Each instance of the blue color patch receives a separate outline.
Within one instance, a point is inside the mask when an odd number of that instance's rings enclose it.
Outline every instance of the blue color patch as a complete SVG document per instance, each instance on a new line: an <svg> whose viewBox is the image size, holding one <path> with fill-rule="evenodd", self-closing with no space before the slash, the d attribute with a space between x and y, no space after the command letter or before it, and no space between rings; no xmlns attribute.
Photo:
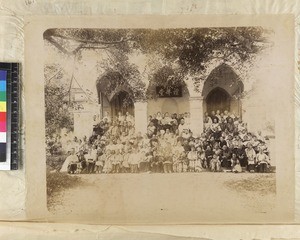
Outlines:
<svg viewBox="0 0 300 240"><path fill-rule="evenodd" d="M6 81L0 80L0 91L6 91Z"/></svg>
<svg viewBox="0 0 300 240"><path fill-rule="evenodd" d="M0 70L0 80L6 80L7 78L7 71L3 70Z"/></svg>

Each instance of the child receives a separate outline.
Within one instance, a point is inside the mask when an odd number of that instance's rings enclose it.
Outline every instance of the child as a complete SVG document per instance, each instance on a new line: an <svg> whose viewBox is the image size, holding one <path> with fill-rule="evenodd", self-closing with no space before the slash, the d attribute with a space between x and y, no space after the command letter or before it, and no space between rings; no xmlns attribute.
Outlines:
<svg viewBox="0 0 300 240"><path fill-rule="evenodd" d="M141 157L139 153L138 152L138 148L135 147L133 150L134 151L130 154L130 158L129 162L131 171L131 173L138 173L138 165Z"/></svg>
<svg viewBox="0 0 300 240"><path fill-rule="evenodd" d="M193 146L192 145L191 150L188 154L187 157L189 162L188 169L189 172L195 172L195 163L197 159L197 152L195 151L195 147Z"/></svg>
<svg viewBox="0 0 300 240"><path fill-rule="evenodd" d="M105 163L103 168L103 172L106 173L110 173L112 169L112 162L111 164L112 157L111 150L107 149L106 152L106 156Z"/></svg>
<svg viewBox="0 0 300 240"><path fill-rule="evenodd" d="M80 165L80 171L81 169L80 173L85 173L87 170L87 163L84 155L84 151L82 150L80 150L78 157L78 158Z"/></svg>
<svg viewBox="0 0 300 240"><path fill-rule="evenodd" d="M163 172L166 173L172 173L172 157L170 156L166 156L164 157L163 158Z"/></svg>
<svg viewBox="0 0 300 240"><path fill-rule="evenodd" d="M97 157L97 150L96 152L93 146L93 149L89 149L88 152L89 153L85 155L85 157L87 161L87 173L90 174L94 172L95 164Z"/></svg>
<svg viewBox="0 0 300 240"><path fill-rule="evenodd" d="M213 156L211 160L211 171L215 172L219 172L220 171L220 167L221 163L220 164L219 157L216 155L218 154L213 154Z"/></svg>
<svg viewBox="0 0 300 240"><path fill-rule="evenodd" d="M95 164L95 172L98 173L102 173L105 160L106 156L105 152L104 152L100 155L99 155Z"/></svg>
<svg viewBox="0 0 300 240"><path fill-rule="evenodd" d="M255 169L256 158L256 154L255 151L252 146L251 143L248 143L246 148L245 151L247 157L248 163L248 171L251 173L253 173Z"/></svg>
<svg viewBox="0 0 300 240"><path fill-rule="evenodd" d="M205 157L204 153L201 147L199 145L196 149L197 153L197 158L195 164L195 171L198 172L202 172L203 170L202 164L203 164Z"/></svg>
<svg viewBox="0 0 300 240"><path fill-rule="evenodd" d="M203 171L203 168L207 168L207 163L205 155L205 152L203 148L202 147L198 147L197 152L197 158L200 159L202 168Z"/></svg>
<svg viewBox="0 0 300 240"><path fill-rule="evenodd" d="M112 165L113 167L113 173L119 173L120 171L120 165L122 161L122 156L120 152L120 149L117 149L115 152L113 159Z"/></svg>
<svg viewBox="0 0 300 240"><path fill-rule="evenodd" d="M131 149L124 149L123 160L121 164L122 166L122 172L127 173L131 172L130 171L129 161L129 157L131 152Z"/></svg>
<svg viewBox="0 0 300 240"><path fill-rule="evenodd" d="M177 154L173 154L173 171L177 173L178 172L180 172L180 155L179 153Z"/></svg>
<svg viewBox="0 0 300 240"><path fill-rule="evenodd" d="M213 151L212 151L210 146L208 145L206 149L205 154L206 164L205 164L207 168L209 168L211 160L213 157Z"/></svg>
<svg viewBox="0 0 300 240"><path fill-rule="evenodd" d="M141 154L141 158L139 162L139 166L140 172L148 172L149 170L149 162L148 153L145 153L145 152L144 148Z"/></svg>
<svg viewBox="0 0 300 240"><path fill-rule="evenodd" d="M231 162L231 171L236 164L238 160L237 157L237 155L235 153L232 153Z"/></svg>

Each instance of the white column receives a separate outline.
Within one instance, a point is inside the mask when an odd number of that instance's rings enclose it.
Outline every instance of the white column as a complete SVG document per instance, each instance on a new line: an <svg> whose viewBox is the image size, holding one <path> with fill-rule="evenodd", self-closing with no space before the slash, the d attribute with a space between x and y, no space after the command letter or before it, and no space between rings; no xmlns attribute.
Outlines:
<svg viewBox="0 0 300 240"><path fill-rule="evenodd" d="M135 133L140 132L143 134L147 132L147 102L136 102L134 103L135 121Z"/></svg>
<svg viewBox="0 0 300 240"><path fill-rule="evenodd" d="M189 101L190 105L190 128L193 133L197 134L201 134L203 131L203 98L202 96L198 96L196 97L190 97Z"/></svg>
<svg viewBox="0 0 300 240"><path fill-rule="evenodd" d="M84 136L88 136L87 137L91 136L91 135L93 131L93 112L88 111L84 110L80 110L82 111L78 111L74 112L74 136L78 136L76 137L81 138Z"/></svg>

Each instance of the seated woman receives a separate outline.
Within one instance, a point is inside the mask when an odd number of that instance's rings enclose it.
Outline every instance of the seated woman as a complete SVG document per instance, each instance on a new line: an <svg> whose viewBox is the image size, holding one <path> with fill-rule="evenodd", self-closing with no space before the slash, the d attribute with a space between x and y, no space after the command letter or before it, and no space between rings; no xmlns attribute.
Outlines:
<svg viewBox="0 0 300 240"><path fill-rule="evenodd" d="M231 160L231 171L233 168L236 164L238 160L237 155L234 153L232 153L232 156L230 162Z"/></svg>
<svg viewBox="0 0 300 240"><path fill-rule="evenodd" d="M259 151L256 156L257 162L259 168L259 172L264 173L268 172L269 166L270 164L269 157L264 153L262 148L259 148Z"/></svg>
<svg viewBox="0 0 300 240"><path fill-rule="evenodd" d="M69 152L70 154L66 159L60 170L60 172L66 172L72 174L74 174L76 172L77 168L78 158L75 154L75 149L73 149Z"/></svg>
<svg viewBox="0 0 300 240"><path fill-rule="evenodd" d="M232 172L237 173L241 173L242 172L242 168L238 159L232 169Z"/></svg>

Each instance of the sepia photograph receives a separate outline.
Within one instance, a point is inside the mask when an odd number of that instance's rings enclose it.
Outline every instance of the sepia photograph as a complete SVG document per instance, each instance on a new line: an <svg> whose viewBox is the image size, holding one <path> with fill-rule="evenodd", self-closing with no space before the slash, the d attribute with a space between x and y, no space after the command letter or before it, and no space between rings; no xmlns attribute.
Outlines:
<svg viewBox="0 0 300 240"><path fill-rule="evenodd" d="M274 119L268 98L272 92L265 91L259 96L263 83L244 78L262 54L272 48L272 30L259 27L230 27L226 28L159 29L48 29L44 34L45 52L50 59L45 64L45 98L48 207L50 211L71 211L75 204L79 206L90 201L85 198L80 202L76 194L83 195L94 201L101 187L101 179L105 176L120 175L120 182L124 177L128 181L140 181L146 177L151 185L151 178L167 178L176 188L184 178L192 178L199 183L199 191L208 195L212 192L220 197L215 198L216 209L226 207L235 211L255 212L262 213L271 210L275 202L276 190L276 161L274 145L276 138ZM268 104L260 107L250 106L259 97ZM223 196L226 202L222 203Z"/></svg>
<svg viewBox="0 0 300 240"><path fill-rule="evenodd" d="M292 142L294 138L293 115L293 31L291 16L259 16L161 17L157 19L133 16L124 18L102 17L100 22L72 17L72 23L67 23L63 17L52 22L50 17L42 20L34 19L27 26L28 49L41 53L36 59L31 58L30 50L26 54L32 61L27 70L28 77L34 85L34 89L26 88L27 96L35 94L35 100L27 103L27 109L36 109L28 118L34 120L27 123L27 131L37 128L45 130L27 136L27 159L34 155L36 169L27 173L30 180L36 175L36 189L30 189L29 198L35 193L44 204L32 209L32 216L46 216L49 221L126 224L260 223L288 221L293 218L293 177L292 170L294 163ZM37 203L38 198L32 198L29 204Z"/></svg>

